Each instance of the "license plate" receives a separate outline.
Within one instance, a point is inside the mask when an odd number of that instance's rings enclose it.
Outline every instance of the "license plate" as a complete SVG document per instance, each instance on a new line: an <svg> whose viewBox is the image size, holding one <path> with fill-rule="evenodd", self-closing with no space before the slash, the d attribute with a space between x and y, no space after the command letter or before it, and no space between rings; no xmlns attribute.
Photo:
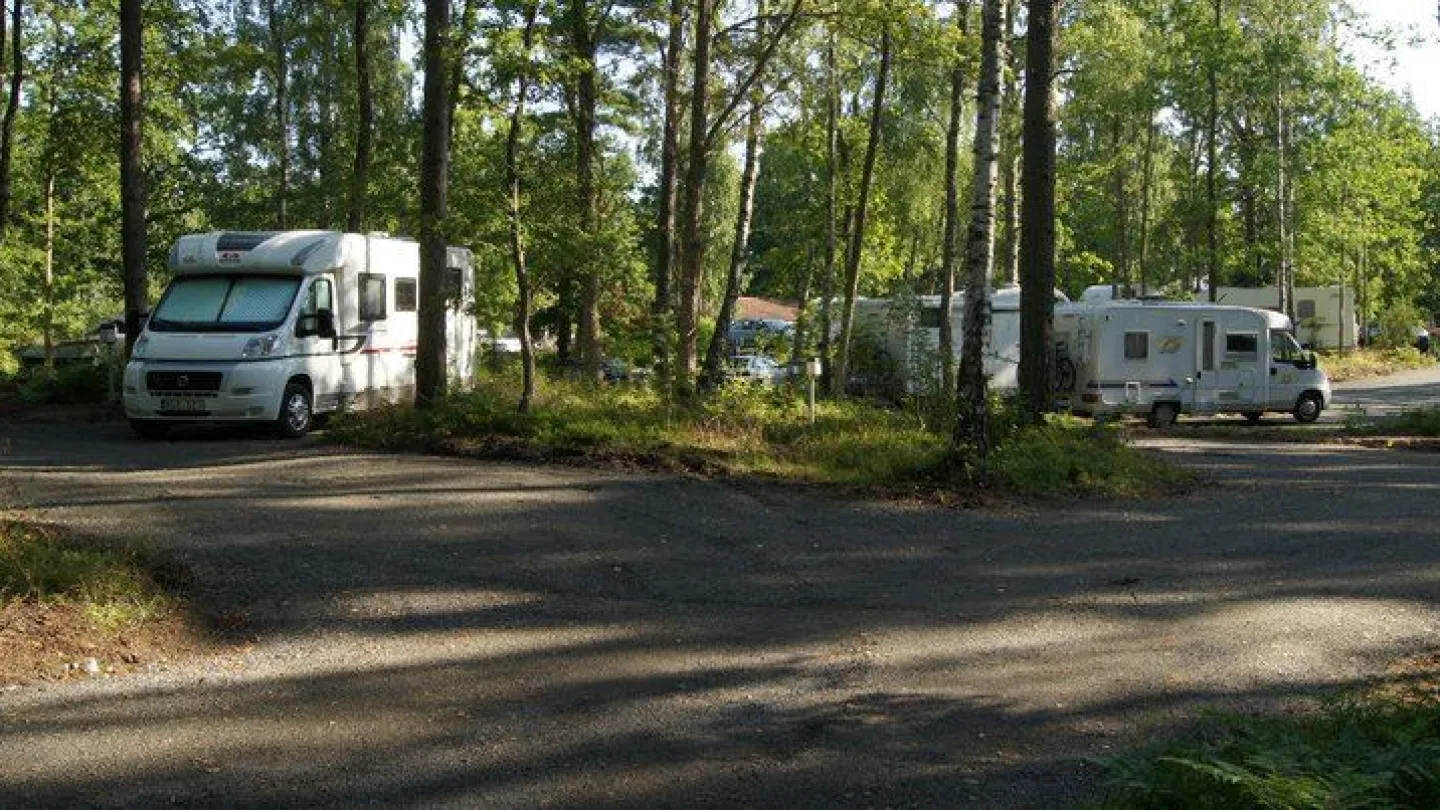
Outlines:
<svg viewBox="0 0 1440 810"><path fill-rule="evenodd" d="M207 400L195 397L165 397L160 399L160 411L174 413L204 413L208 411Z"/></svg>

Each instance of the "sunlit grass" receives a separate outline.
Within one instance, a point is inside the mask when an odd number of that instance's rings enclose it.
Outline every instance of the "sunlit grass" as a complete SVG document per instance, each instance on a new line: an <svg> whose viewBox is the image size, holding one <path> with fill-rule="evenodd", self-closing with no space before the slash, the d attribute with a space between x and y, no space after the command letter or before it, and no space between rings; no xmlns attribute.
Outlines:
<svg viewBox="0 0 1440 810"><path fill-rule="evenodd" d="M644 386L591 386L545 379L528 414L515 413L516 385L510 378L491 377L424 413L403 407L345 415L333 421L329 435L340 441L374 449L431 451L543 459L574 457L630 461L646 466L689 469L706 473L855 487L955 489L996 488L1030 496L1141 496L1172 491L1194 480L1191 474L1130 448L1117 431L1058 416L1040 428L1017 429L1009 416L996 417L997 450L984 470L951 452L946 437L926 430L913 414L852 401L817 403L813 424L802 396L790 388L731 384L692 409L675 406Z"/></svg>
<svg viewBox="0 0 1440 810"><path fill-rule="evenodd" d="M138 626L163 616L171 607L171 600L156 583L136 553L86 547L68 540L54 531L0 518L0 601L25 600L76 605L100 630L115 631Z"/></svg>
<svg viewBox="0 0 1440 810"><path fill-rule="evenodd" d="M1397 349L1357 349L1344 352L1324 352L1319 355L1320 366L1332 382L1337 382L1385 375L1401 371L1427 367L1435 364L1435 358L1420 352L1411 346Z"/></svg>

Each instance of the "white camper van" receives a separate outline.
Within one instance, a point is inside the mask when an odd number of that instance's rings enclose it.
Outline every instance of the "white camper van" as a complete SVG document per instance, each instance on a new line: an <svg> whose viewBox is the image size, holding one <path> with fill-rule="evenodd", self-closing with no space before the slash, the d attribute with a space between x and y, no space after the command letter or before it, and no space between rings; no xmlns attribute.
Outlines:
<svg viewBox="0 0 1440 810"><path fill-rule="evenodd" d="M1058 396L1074 413L1099 418L1123 414L1147 416L1152 426L1167 426L1182 413L1210 414L1238 413L1255 422L1266 411L1288 412L1301 422L1313 422L1331 402L1331 385L1311 354L1303 351L1291 333L1291 322L1284 315L1269 311L1230 306L1184 303L1115 302L1057 306L1054 323Z"/></svg>
<svg viewBox="0 0 1440 810"><path fill-rule="evenodd" d="M174 277L140 335L124 374L123 403L132 427L143 437L158 437L174 424L200 422L273 424L281 434L295 438L308 432L316 414L412 399L418 330L419 254L417 242L383 236L314 231L224 232L182 236L172 250L169 265ZM472 379L476 329L472 311L473 285L470 251L451 247L447 257L447 349L449 374L466 384Z"/></svg>

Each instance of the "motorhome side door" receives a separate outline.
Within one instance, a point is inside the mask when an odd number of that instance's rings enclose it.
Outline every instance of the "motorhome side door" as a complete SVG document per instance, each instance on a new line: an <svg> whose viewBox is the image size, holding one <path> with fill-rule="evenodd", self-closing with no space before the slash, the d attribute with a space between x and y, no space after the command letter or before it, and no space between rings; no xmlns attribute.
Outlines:
<svg viewBox="0 0 1440 810"><path fill-rule="evenodd" d="M300 370L311 379L314 411L321 413L333 411L340 406L339 392L342 375L341 361L337 345L337 328L338 318L334 285L329 276L317 276L311 278L302 296L300 309L296 319L294 355L298 358Z"/></svg>
<svg viewBox="0 0 1440 810"><path fill-rule="evenodd" d="M1193 382L1194 400L1192 407L1197 411L1213 410L1216 405L1219 380L1218 372L1217 351L1219 336L1218 322L1212 317L1201 317L1196 324L1196 350L1194 384Z"/></svg>

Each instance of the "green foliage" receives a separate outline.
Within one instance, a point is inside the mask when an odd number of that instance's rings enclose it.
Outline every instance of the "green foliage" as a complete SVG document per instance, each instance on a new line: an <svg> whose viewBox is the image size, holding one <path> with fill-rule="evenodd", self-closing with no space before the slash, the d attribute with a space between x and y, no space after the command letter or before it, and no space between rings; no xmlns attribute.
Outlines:
<svg viewBox="0 0 1440 810"><path fill-rule="evenodd" d="M1407 301L1397 301L1383 311L1378 320L1379 332L1374 345L1384 349L1397 349L1409 347L1415 342L1415 329L1424 324L1424 318L1413 304Z"/></svg>
<svg viewBox="0 0 1440 810"><path fill-rule="evenodd" d="M0 520L0 601L21 600L65 602L82 606L89 617L103 629L118 630L155 619L169 609L170 600L155 580L143 555L134 551L120 551L89 547L63 538L51 531L7 520Z"/></svg>
<svg viewBox="0 0 1440 810"><path fill-rule="evenodd" d="M1421 353L1412 346L1407 345L1396 349L1377 349L1369 348L1342 352L1327 352L1319 355L1320 365L1332 382L1337 382L1385 375L1405 370L1429 367L1435 365L1435 358Z"/></svg>
<svg viewBox="0 0 1440 810"><path fill-rule="evenodd" d="M75 363L60 366L51 371L42 367L31 370L24 376L19 388L19 394L22 399L33 404L49 404L62 405L104 403L110 395L110 366L105 364Z"/></svg>
<svg viewBox="0 0 1440 810"><path fill-rule="evenodd" d="M1085 495L1130 497L1161 492L1179 491L1194 482L1193 474L1129 447L1116 427L1065 417L1051 417L1046 424L1019 429L1002 425L996 428L999 438L990 460L990 468L997 481L1007 488L1030 496Z"/></svg>
<svg viewBox="0 0 1440 810"><path fill-rule="evenodd" d="M1440 804L1440 706L1433 699L1417 701L1386 698L1358 698L1336 702L1320 714L1282 717L1220 715L1198 737L1165 744L1153 749L1100 761L1107 772L1105 794L1098 808L1299 808L1354 807L1430 808Z"/></svg>

